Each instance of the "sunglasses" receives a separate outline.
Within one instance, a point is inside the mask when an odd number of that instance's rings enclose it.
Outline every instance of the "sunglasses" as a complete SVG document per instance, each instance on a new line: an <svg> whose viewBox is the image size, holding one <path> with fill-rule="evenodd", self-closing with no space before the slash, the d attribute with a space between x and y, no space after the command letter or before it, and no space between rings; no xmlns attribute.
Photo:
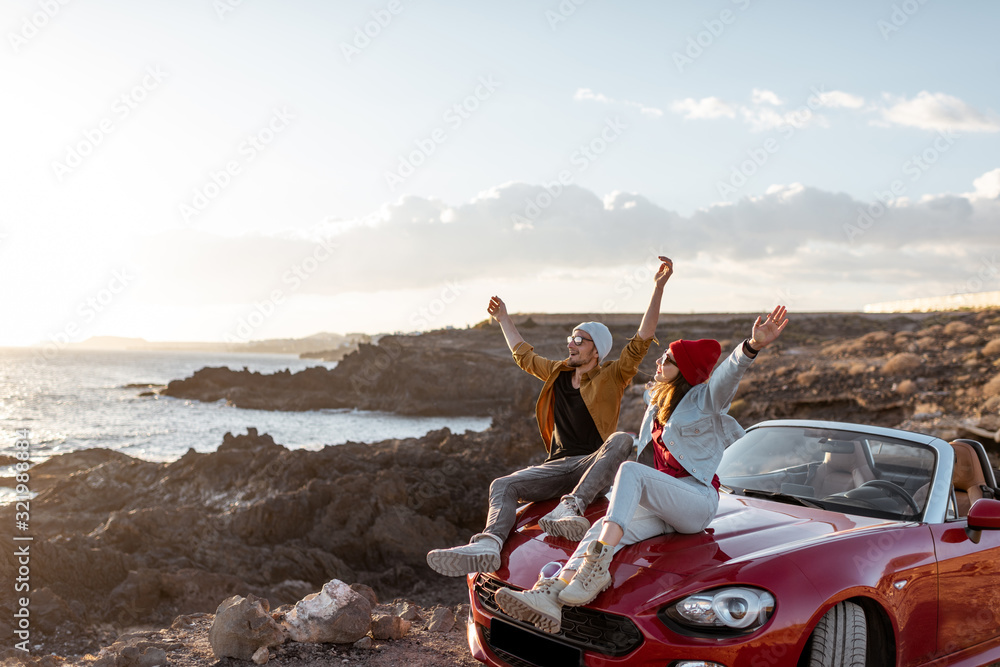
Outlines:
<svg viewBox="0 0 1000 667"><path fill-rule="evenodd" d="M566 340L567 344L572 343L578 346L581 345L585 341L592 341L592 339L579 336L569 336Z"/></svg>
<svg viewBox="0 0 1000 667"><path fill-rule="evenodd" d="M665 364L669 364L677 367L677 363L672 357L668 357L665 353L660 359L661 365Z"/></svg>

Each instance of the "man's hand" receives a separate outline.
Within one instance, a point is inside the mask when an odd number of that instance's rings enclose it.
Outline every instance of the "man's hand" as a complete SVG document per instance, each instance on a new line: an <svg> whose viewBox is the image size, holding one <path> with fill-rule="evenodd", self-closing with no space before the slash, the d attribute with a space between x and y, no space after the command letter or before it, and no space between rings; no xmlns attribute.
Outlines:
<svg viewBox="0 0 1000 667"><path fill-rule="evenodd" d="M488 307L488 313L499 322L508 316L506 307L503 301L497 296L493 296L490 301Z"/></svg>
<svg viewBox="0 0 1000 667"><path fill-rule="evenodd" d="M673 269L672 260L664 256L658 256L662 263L657 272L654 278L655 284L659 287L663 287L672 275Z"/></svg>
<svg viewBox="0 0 1000 667"><path fill-rule="evenodd" d="M764 321L758 316L753 326L752 333L749 343L752 348L760 350L766 347L778 338L788 322L787 315L787 310L785 306L779 305L769 314L765 317Z"/></svg>

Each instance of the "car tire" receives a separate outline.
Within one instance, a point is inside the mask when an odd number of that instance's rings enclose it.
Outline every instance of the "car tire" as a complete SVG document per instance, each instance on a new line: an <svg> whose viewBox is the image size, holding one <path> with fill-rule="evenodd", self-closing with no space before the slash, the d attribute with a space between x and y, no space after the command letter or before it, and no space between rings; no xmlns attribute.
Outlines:
<svg viewBox="0 0 1000 667"><path fill-rule="evenodd" d="M845 600L834 607L822 617L813 632L809 644L809 654L808 667L865 667L867 646L867 627L864 611L859 605Z"/></svg>

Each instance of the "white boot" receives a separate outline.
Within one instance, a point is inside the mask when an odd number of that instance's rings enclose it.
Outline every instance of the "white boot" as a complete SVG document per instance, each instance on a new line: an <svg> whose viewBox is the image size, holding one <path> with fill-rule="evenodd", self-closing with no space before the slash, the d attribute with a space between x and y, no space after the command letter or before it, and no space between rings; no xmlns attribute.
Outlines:
<svg viewBox="0 0 1000 667"><path fill-rule="evenodd" d="M546 579L542 578L529 591L517 592L507 588L499 588L495 594L496 603L508 615L519 620L531 623L545 632L558 633L561 626L561 605L558 594L566 587L566 583L560 579Z"/></svg>
<svg viewBox="0 0 1000 667"><path fill-rule="evenodd" d="M472 572L493 572L500 567L500 553L501 541L495 536L488 533L480 533L472 537L469 544L447 549L432 550L427 555L427 564L438 573L448 576L463 576Z"/></svg>
<svg viewBox="0 0 1000 667"><path fill-rule="evenodd" d="M539 521L540 527L550 535L563 537L575 542L579 542L592 525L582 516L582 512L578 505L576 498L570 495L565 495L554 509Z"/></svg>
<svg viewBox="0 0 1000 667"><path fill-rule="evenodd" d="M559 601L565 605L577 606L589 603L611 584L612 579L608 571L614 552L614 547L602 543L598 540L593 540L588 546L584 558L584 562L568 585L559 595Z"/></svg>

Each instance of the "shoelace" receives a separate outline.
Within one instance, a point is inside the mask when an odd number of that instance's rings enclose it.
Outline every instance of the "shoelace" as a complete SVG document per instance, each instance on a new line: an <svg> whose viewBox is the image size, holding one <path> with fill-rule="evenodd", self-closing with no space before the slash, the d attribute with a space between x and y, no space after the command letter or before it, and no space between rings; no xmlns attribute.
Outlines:
<svg viewBox="0 0 1000 667"><path fill-rule="evenodd" d="M594 561L585 560L577 576L583 575L582 583L585 588L589 588L591 583L603 568L601 566L598 561L599 556L597 556Z"/></svg>

